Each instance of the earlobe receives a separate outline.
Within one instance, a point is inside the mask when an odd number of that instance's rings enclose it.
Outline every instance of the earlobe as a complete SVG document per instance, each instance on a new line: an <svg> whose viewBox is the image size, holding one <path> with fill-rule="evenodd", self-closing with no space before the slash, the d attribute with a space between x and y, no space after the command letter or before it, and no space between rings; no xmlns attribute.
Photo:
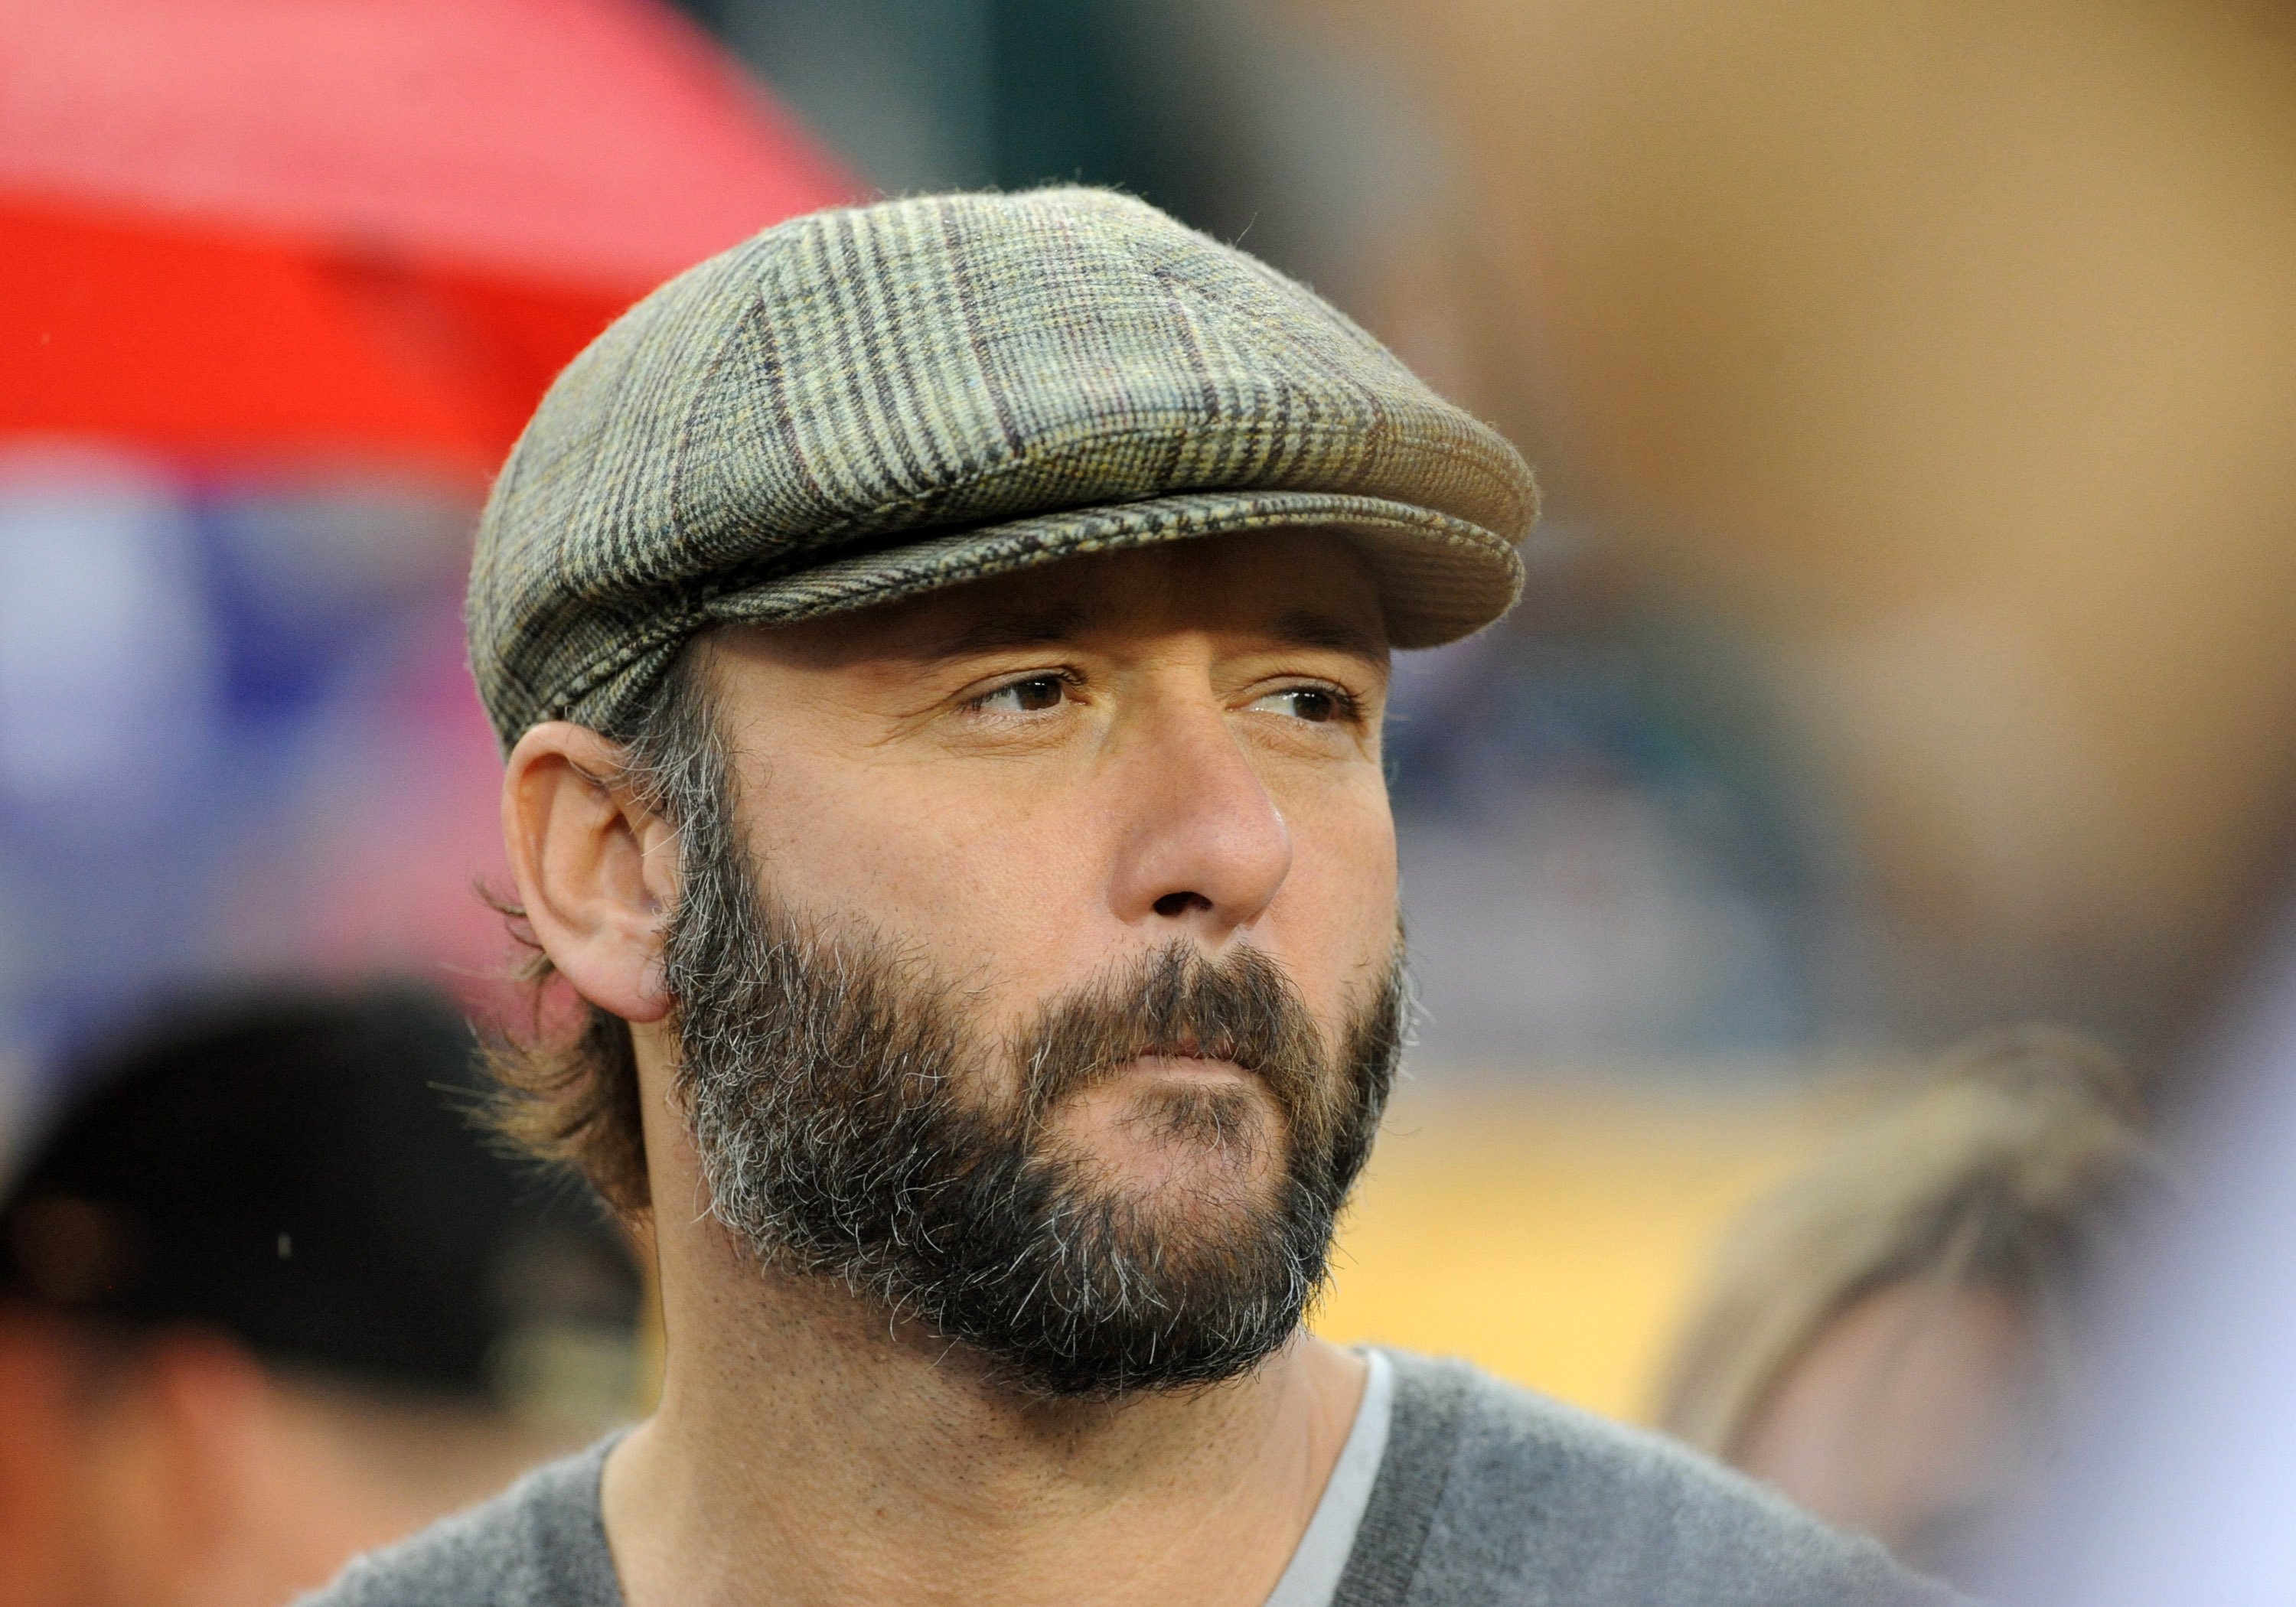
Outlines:
<svg viewBox="0 0 2296 1607"><path fill-rule="evenodd" d="M503 824L510 863L528 922L557 970L586 999L628 1021L643 1022L661 1019L668 1005L660 980L661 924L676 895L675 837L668 824L616 781L625 760L620 748L592 729L566 722L548 722L527 730L510 756L504 783Z"/></svg>

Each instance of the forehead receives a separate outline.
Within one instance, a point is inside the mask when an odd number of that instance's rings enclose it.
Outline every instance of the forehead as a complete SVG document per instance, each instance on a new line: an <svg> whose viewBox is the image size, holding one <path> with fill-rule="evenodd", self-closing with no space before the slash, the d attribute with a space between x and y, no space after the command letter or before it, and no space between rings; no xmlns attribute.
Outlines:
<svg viewBox="0 0 2296 1607"><path fill-rule="evenodd" d="M775 628L771 634L782 649L809 658L942 655L1021 644L1089 636L1136 637L1189 633L1324 647L1383 662L1388 648L1382 610L1370 566L1344 537L1319 530L1281 530L1175 541L1119 552L1072 556L888 604Z"/></svg>

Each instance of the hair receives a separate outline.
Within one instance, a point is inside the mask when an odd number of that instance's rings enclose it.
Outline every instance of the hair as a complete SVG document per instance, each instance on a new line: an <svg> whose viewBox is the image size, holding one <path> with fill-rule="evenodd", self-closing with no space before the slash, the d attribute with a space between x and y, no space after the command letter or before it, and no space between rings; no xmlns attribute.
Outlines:
<svg viewBox="0 0 2296 1607"><path fill-rule="evenodd" d="M519 905L510 898L488 895L524 955L512 974L528 996L525 1027L488 1034L484 1061L494 1086L486 1111L490 1125L522 1152L579 1173L615 1212L627 1218L644 1216L651 1205L637 1066L628 1022L587 1000L567 999L557 972ZM617 770L592 780L625 790L668 823L676 835L683 886L697 841L717 841L716 818L728 808L729 767L703 645L707 634L690 639L652 692L627 719L601 733L623 750Z"/></svg>
<svg viewBox="0 0 2296 1607"><path fill-rule="evenodd" d="M2063 1029L2029 1025L1984 1034L1948 1053L1923 1088L1828 1146L1811 1166L1751 1208L1726 1236L1669 1372L1659 1426L1725 1461L1738 1454L1754 1417L1827 1324L1868 1295L1908 1282L2000 1294L2038 1328L2036 1355L2048 1362L2063 1349L2052 1344L2100 1250L2124 1234L2130 1208L2154 1192L2160 1173L2136 1085L2112 1054L2086 1037Z"/></svg>

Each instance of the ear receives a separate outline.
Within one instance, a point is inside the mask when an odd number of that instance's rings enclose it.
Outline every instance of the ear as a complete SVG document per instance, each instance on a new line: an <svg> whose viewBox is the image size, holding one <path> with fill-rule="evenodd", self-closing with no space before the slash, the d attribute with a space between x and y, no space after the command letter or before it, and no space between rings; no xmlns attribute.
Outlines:
<svg viewBox="0 0 2296 1607"><path fill-rule="evenodd" d="M195 1332L154 1335L103 1371L98 1394L78 1415L78 1466L89 1481L79 1517L90 1577L115 1581L106 1598L159 1604L247 1599L225 1588L247 1573L250 1557L261 1554L266 1540L248 1505L263 1464L265 1383L258 1363L231 1341Z"/></svg>
<svg viewBox="0 0 2296 1607"><path fill-rule="evenodd" d="M183 1575L198 1567L231 1566L224 1553L240 1537L230 1532L242 1518L251 1481L259 1476L268 1387L259 1364L235 1342L196 1332L165 1336L154 1341L144 1360L144 1384L157 1431L165 1488L161 1529L173 1570Z"/></svg>
<svg viewBox="0 0 2296 1607"><path fill-rule="evenodd" d="M663 920L676 897L677 854L672 828L616 781L627 758L619 746L586 726L551 721L526 731L510 755L503 791L503 824L511 866L528 922L553 963L585 999L634 1023L660 1021L668 1009L660 973Z"/></svg>
<svg viewBox="0 0 2296 1607"><path fill-rule="evenodd" d="M88 1386L73 1360L62 1324L0 1305L0 1557L6 1560L7 1585L0 1587L0 1601L23 1604L69 1601L86 1585L93 1505L112 1492L100 1488L95 1471L99 1446L79 1403Z"/></svg>

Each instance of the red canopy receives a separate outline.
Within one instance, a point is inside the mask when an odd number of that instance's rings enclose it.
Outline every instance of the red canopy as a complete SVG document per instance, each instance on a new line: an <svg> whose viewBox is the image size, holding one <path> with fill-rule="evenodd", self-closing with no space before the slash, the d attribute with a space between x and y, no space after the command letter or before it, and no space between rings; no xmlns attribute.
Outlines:
<svg viewBox="0 0 2296 1607"><path fill-rule="evenodd" d="M623 305L673 272L782 217L852 197L857 186L697 30L654 0L0 0L0 433L68 431L123 437L197 456L338 449L407 453L490 470L551 375Z"/></svg>

